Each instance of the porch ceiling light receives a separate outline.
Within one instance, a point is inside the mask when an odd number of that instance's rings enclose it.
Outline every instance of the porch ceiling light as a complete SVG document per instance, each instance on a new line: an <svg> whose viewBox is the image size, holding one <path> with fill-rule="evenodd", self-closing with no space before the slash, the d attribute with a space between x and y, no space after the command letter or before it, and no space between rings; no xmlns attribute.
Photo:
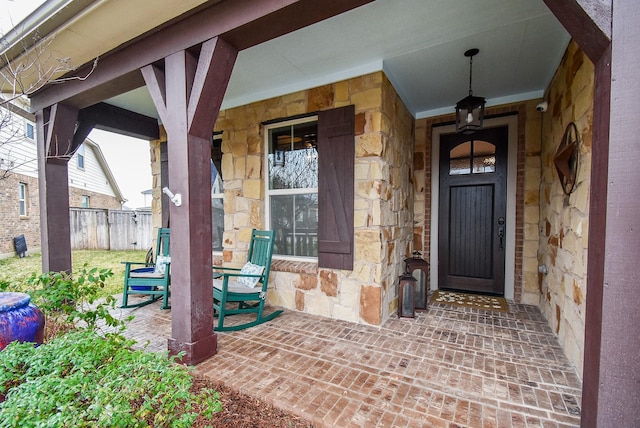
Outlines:
<svg viewBox="0 0 640 428"><path fill-rule="evenodd" d="M474 48L466 51L464 55L469 58L470 63L469 84L469 95L456 103L456 132L468 134L472 133L483 128L483 124L485 105L485 97L473 96L472 85L472 68L473 56L479 53L479 49Z"/></svg>

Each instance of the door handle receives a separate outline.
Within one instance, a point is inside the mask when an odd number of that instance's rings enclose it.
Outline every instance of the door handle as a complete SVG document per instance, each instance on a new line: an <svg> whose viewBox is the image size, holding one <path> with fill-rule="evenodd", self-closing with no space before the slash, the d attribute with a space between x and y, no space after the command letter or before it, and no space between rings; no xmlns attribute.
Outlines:
<svg viewBox="0 0 640 428"><path fill-rule="evenodd" d="M498 229L499 243L499 249L501 252L504 248L503 242L504 234L504 226L503 226L505 221L503 217L498 218L498 224L500 225Z"/></svg>

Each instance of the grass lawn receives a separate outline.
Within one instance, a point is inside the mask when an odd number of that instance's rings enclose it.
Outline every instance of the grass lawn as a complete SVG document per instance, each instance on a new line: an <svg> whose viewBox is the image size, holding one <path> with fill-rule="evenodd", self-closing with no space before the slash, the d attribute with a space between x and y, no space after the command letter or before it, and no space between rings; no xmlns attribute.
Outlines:
<svg viewBox="0 0 640 428"><path fill-rule="evenodd" d="M88 268L111 269L114 275L105 281L105 288L100 294L103 296L121 293L123 284L124 266L120 261L136 261L143 262L147 251L137 251L133 250L123 251L89 250L73 250L72 255L73 271L77 271L86 263ZM33 273L40 274L42 269L42 263L41 254L34 254L21 258L9 258L0 260L0 280L5 280L10 282L17 287L11 289L23 289L21 284L26 284L26 281Z"/></svg>

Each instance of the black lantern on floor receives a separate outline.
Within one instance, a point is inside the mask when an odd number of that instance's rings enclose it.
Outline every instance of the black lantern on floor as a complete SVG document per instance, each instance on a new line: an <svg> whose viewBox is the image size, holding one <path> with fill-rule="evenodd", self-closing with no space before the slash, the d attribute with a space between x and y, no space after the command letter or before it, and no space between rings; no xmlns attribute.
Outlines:
<svg viewBox="0 0 640 428"><path fill-rule="evenodd" d="M399 277L398 311L398 317L402 317L415 318L415 301L416 279L408 272L406 272Z"/></svg>
<svg viewBox="0 0 640 428"><path fill-rule="evenodd" d="M482 129L484 116L485 104L485 98L474 96L472 89L472 65L473 57L480 52L476 48L465 51L464 55L469 58L470 63L469 84L469 95L456 103L456 133L462 133L469 134Z"/></svg>
<svg viewBox="0 0 640 428"><path fill-rule="evenodd" d="M415 291L415 304L414 302L415 309L427 309L428 278L429 274L429 263L422 258L419 251L414 251L411 257L405 259L406 272L407 272L416 280Z"/></svg>

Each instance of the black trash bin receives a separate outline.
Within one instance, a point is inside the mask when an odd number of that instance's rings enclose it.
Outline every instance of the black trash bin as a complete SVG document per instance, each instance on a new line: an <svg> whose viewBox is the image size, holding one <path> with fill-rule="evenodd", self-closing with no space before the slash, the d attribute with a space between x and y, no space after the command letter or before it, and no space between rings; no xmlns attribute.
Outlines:
<svg viewBox="0 0 640 428"><path fill-rule="evenodd" d="M14 236L13 241L15 250L19 257L25 257L27 251L27 247L26 240L24 236L25 235L19 235L15 237Z"/></svg>

